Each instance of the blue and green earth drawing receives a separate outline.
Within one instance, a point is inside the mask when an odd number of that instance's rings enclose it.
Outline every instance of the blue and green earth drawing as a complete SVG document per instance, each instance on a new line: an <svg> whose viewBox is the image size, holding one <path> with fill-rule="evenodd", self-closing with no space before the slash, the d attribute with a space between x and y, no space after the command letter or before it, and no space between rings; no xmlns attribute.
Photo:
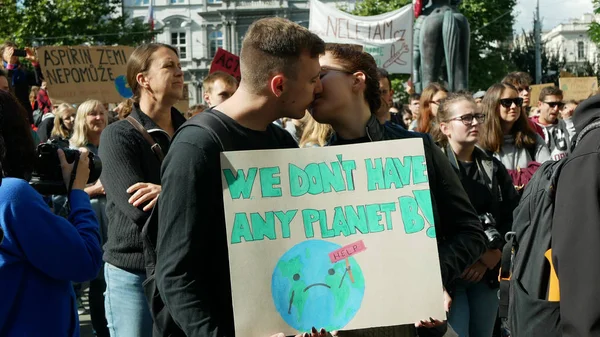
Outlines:
<svg viewBox="0 0 600 337"><path fill-rule="evenodd" d="M295 245L279 259L272 276L272 296L277 310L286 323L298 331L309 331L313 326L318 329L322 327L330 331L341 329L351 321L358 311L363 299L365 288L365 282L362 270L354 258L332 263L328 254L342 247L337 244L320 240L309 240Z"/></svg>

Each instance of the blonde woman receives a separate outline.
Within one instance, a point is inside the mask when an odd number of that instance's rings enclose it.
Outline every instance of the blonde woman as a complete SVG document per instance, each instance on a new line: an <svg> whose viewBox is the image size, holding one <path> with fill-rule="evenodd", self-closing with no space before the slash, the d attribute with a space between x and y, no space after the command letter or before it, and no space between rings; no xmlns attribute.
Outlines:
<svg viewBox="0 0 600 337"><path fill-rule="evenodd" d="M73 127L74 123L76 110L68 104L64 103L58 106L53 122L54 126L51 133L51 138L67 140L71 137L73 131Z"/></svg>
<svg viewBox="0 0 600 337"><path fill-rule="evenodd" d="M71 148L80 148L84 147L97 156L101 134L108 124L108 114L102 102L95 100L87 100L78 107L73 128L73 133L69 141ZM109 332L105 316L104 301L104 293L106 289L106 282L102 270L95 279L90 281L89 296L90 314L93 328L98 337L109 336ZM93 184L89 185L83 190L89 195L92 207L94 210L99 221L99 227L101 236L101 245L106 241L107 225L108 221L105 213L106 199L104 188L100 180Z"/></svg>
<svg viewBox="0 0 600 337"><path fill-rule="evenodd" d="M299 148L312 147L321 147L325 146L331 137L333 133L332 127L328 124L322 124L315 121L310 114L306 114L304 118L305 120L305 127L303 131L302 136L299 143Z"/></svg>

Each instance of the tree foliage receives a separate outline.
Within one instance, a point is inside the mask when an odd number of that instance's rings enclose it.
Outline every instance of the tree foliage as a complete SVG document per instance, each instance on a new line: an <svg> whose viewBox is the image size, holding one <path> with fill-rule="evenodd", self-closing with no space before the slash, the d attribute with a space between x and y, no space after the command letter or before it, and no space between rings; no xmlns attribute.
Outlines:
<svg viewBox="0 0 600 337"><path fill-rule="evenodd" d="M535 36L533 32L527 33L523 30L522 37L519 41L514 43L510 53L510 60L516 69L529 73L534 78L536 73L535 58ZM546 49L544 44L542 41L541 50L541 65L543 70L542 79L542 83L554 83L558 85L559 72L566 68L566 60L564 56L561 58L558 53L558 51L553 52Z"/></svg>
<svg viewBox="0 0 600 337"><path fill-rule="evenodd" d="M506 42L512 38L514 21L513 10L517 0L463 0L458 8L468 19L471 30L470 62L469 67L469 84L471 90L486 89L495 82L499 81L513 68L508 59L508 47ZM413 2L409 0L364 0L357 4L353 14L365 16L380 14L400 8ZM427 4L428 0L422 3Z"/></svg>
<svg viewBox="0 0 600 337"><path fill-rule="evenodd" d="M21 46L44 45L79 45L85 43L93 45L111 45L115 44L128 45L134 45L151 40L154 34L150 29L149 25L139 20L131 20L120 14L121 1L113 0L5 0L0 7L0 41L11 40Z"/></svg>
<svg viewBox="0 0 600 337"><path fill-rule="evenodd" d="M588 32L588 34L590 38L594 43L599 44L600 44L600 24L597 22L593 22L592 24L591 22ZM594 13L596 14L600 14L600 0L592 0L592 1L594 8Z"/></svg>

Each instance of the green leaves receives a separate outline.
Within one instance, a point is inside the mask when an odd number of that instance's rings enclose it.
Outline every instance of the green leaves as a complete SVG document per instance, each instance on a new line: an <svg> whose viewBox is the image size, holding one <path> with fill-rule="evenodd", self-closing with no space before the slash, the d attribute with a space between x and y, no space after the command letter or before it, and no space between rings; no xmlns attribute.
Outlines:
<svg viewBox="0 0 600 337"><path fill-rule="evenodd" d="M126 17L118 15L121 1L109 0L18 0L6 0L0 7L0 33L0 40L13 40L20 46L31 46L35 43L39 45L79 45L84 43L110 45L115 44L134 45L151 40L153 35L148 25L138 20L130 20Z"/></svg>

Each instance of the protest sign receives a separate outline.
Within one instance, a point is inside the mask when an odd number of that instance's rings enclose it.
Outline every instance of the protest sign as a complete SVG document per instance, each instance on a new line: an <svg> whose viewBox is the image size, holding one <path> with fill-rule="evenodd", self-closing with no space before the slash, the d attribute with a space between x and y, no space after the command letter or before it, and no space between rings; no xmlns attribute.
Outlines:
<svg viewBox="0 0 600 337"><path fill-rule="evenodd" d="M541 91L544 87L551 87L555 86L554 83L544 83L546 84L531 85L530 96L530 107L537 107L539 100L539 95Z"/></svg>
<svg viewBox="0 0 600 337"><path fill-rule="evenodd" d="M410 4L398 10L375 16L369 16L365 17L352 15L325 4L317 0L310 0L309 29L321 37L327 43L360 44L364 46L364 51L370 53L376 60L378 67L382 67L392 74L398 73L411 74L412 70L413 10Z"/></svg>
<svg viewBox="0 0 600 337"><path fill-rule="evenodd" d="M229 74L236 78L239 84L241 79L241 75L239 57L219 47L214 57L211 65L209 73L212 73L216 71L221 71Z"/></svg>
<svg viewBox="0 0 600 337"><path fill-rule="evenodd" d="M559 86L562 91L564 95L563 100L565 101L570 100L574 100L579 101L584 100L597 93L598 89L598 81L596 77L571 77L567 78L559 78Z"/></svg>
<svg viewBox="0 0 600 337"><path fill-rule="evenodd" d="M183 87L183 92L182 99L177 102L174 106L179 112L184 113L188 111L189 109L189 84L185 83Z"/></svg>
<svg viewBox="0 0 600 337"><path fill-rule="evenodd" d="M293 335L310 330L313 326L330 330L345 330L409 324L431 317L444 318L442 287L433 215L422 139L403 140L320 148L227 152L221 155L222 177L236 334L246 336L269 336L277 332Z"/></svg>
<svg viewBox="0 0 600 337"><path fill-rule="evenodd" d="M37 54L43 75L48 87L48 92L53 104L64 103L81 103L89 99L97 99L104 103L116 103L132 96L131 89L127 87L126 74L126 65L129 57L133 51L133 47L121 46L71 46L49 47L38 47Z"/></svg>

